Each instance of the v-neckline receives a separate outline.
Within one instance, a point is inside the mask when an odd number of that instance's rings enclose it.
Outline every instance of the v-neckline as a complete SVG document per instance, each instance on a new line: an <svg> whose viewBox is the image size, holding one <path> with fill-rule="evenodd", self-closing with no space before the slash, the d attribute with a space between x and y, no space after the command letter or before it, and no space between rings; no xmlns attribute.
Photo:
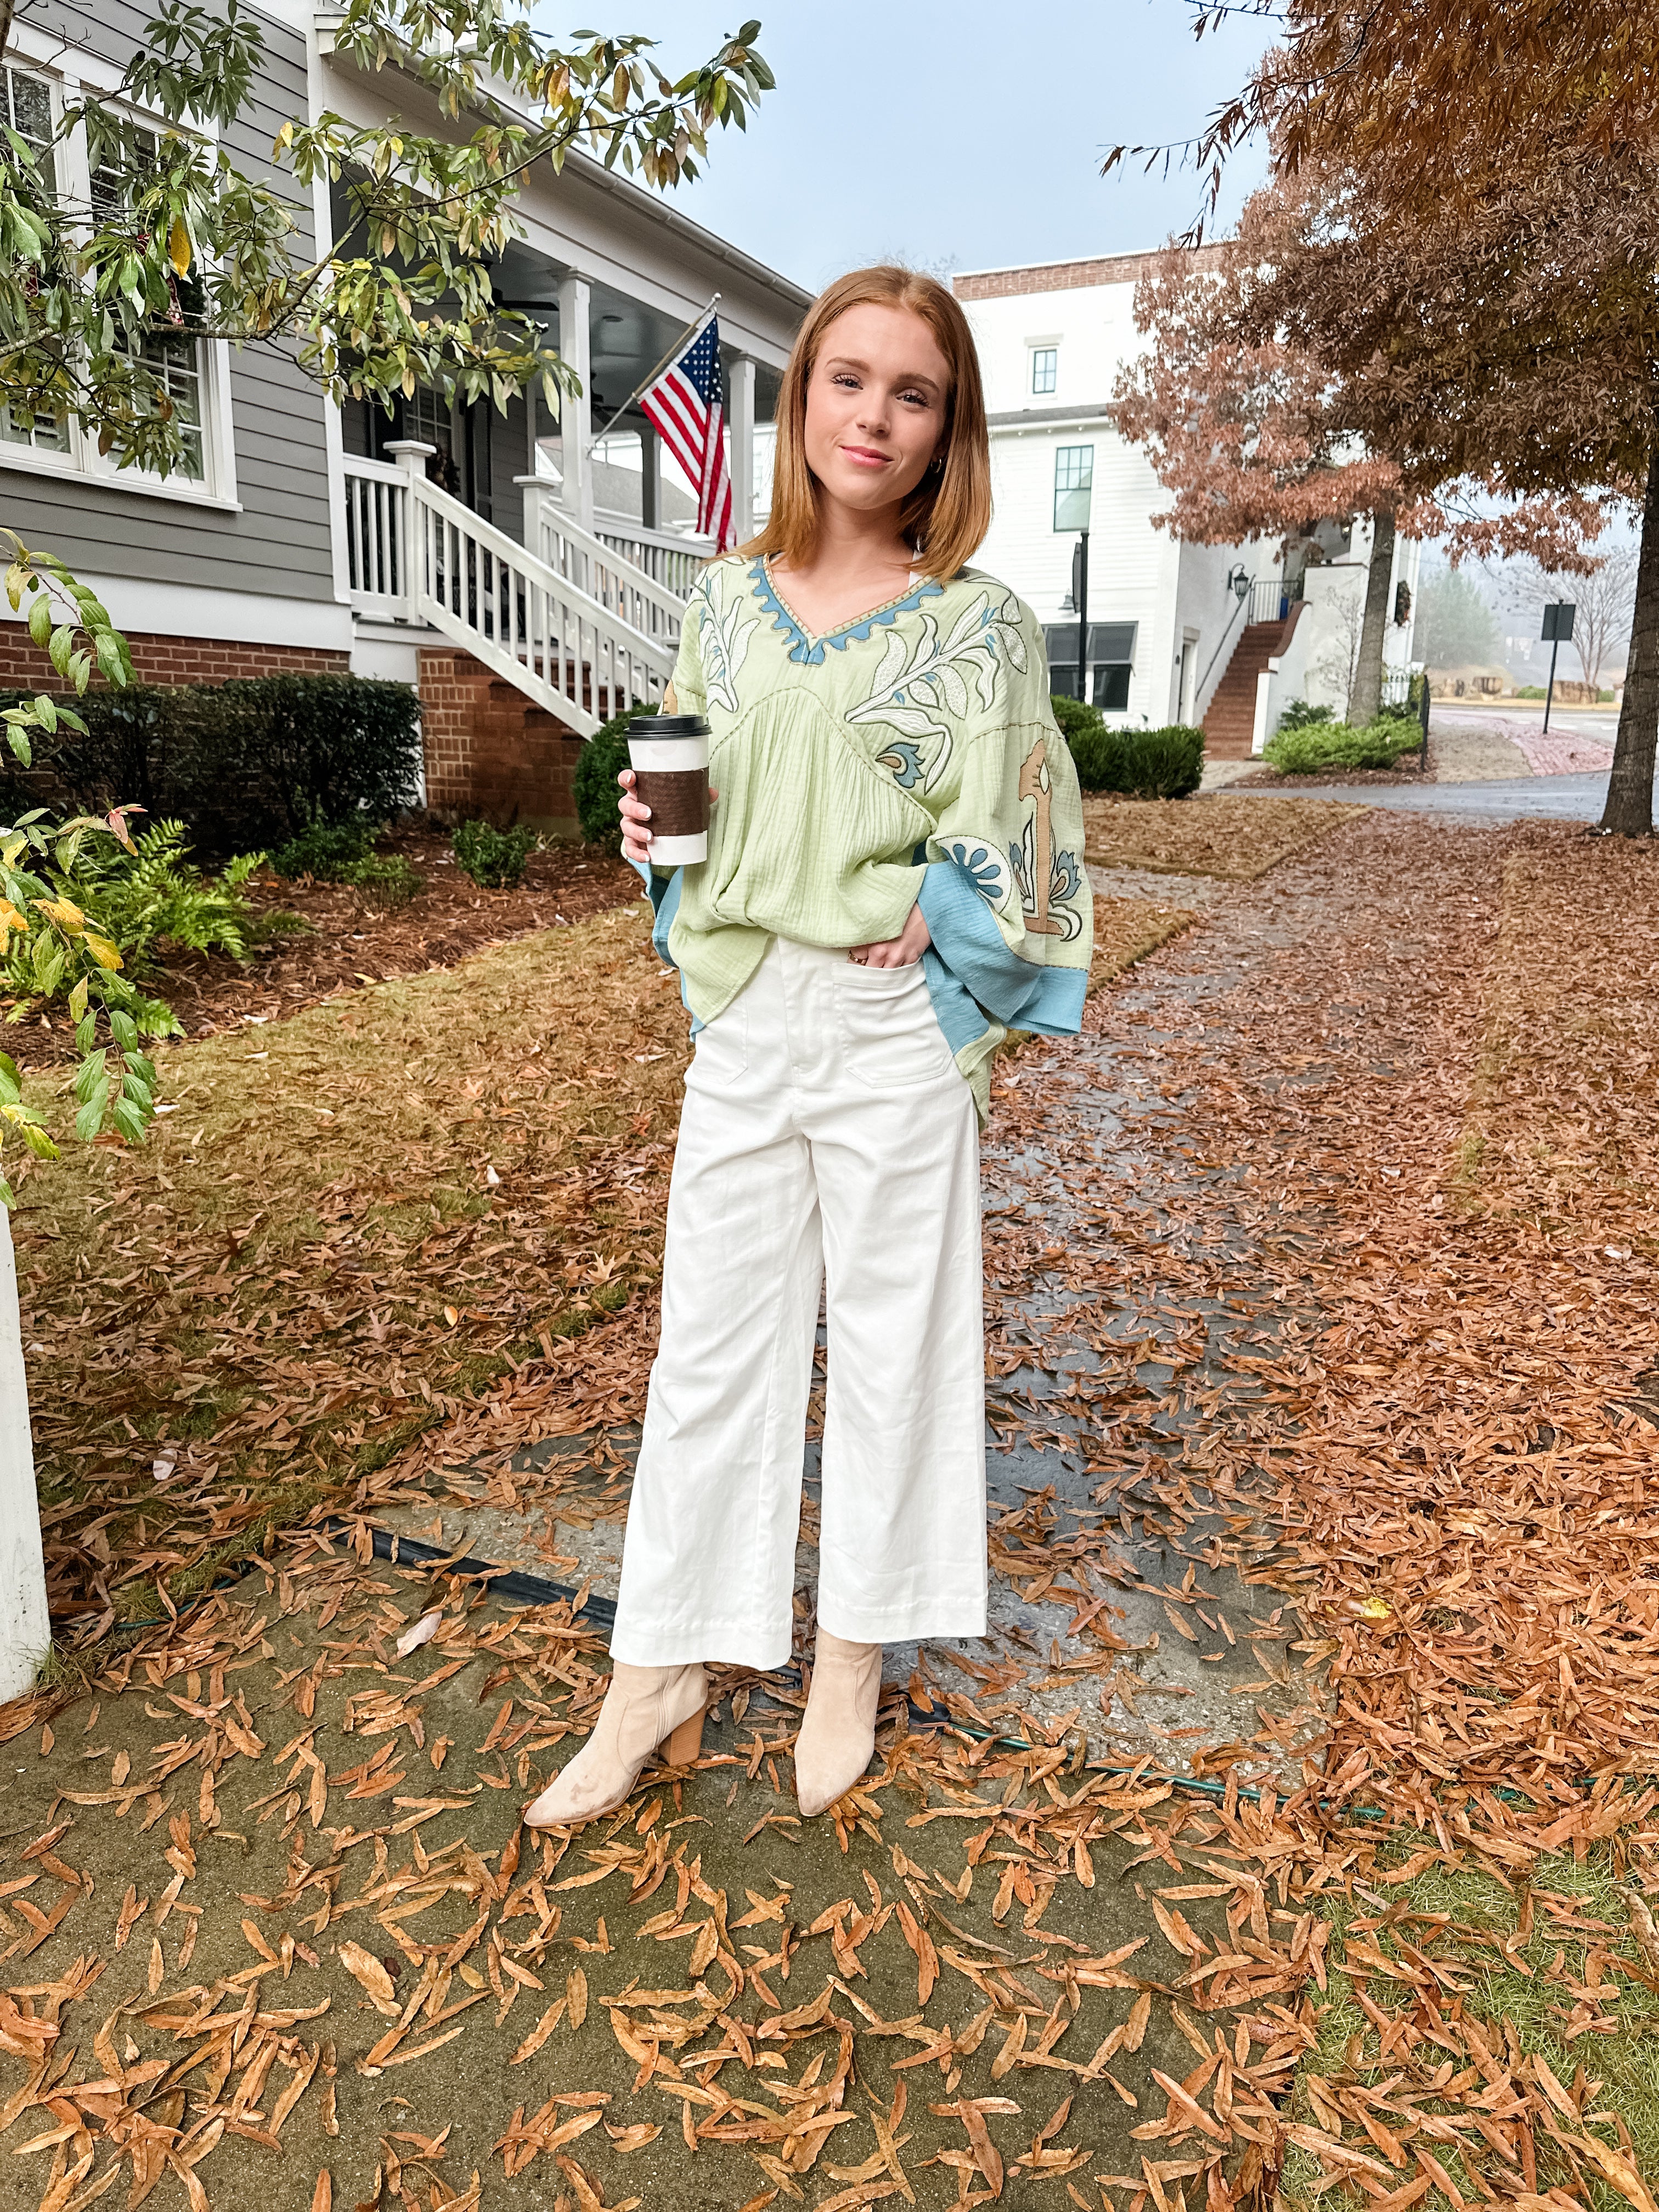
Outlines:
<svg viewBox="0 0 1659 2212"><path fill-rule="evenodd" d="M809 647L820 646L842 633L876 621L903 603L927 580L921 568L913 566L904 589L881 605L840 622L818 633L811 631L779 586L769 555L763 555L761 566L769 592Z"/></svg>

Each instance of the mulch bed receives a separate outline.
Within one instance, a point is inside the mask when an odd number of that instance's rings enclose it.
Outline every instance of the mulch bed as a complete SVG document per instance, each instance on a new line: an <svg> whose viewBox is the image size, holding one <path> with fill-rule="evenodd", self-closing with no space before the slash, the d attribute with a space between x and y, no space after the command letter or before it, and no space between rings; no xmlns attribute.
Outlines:
<svg viewBox="0 0 1659 2212"><path fill-rule="evenodd" d="M410 829L385 836L376 848L382 856L402 856L424 879L424 889L405 907L381 908L346 884L283 881L264 868L247 887L251 903L259 910L301 915L309 929L273 938L245 965L221 955L174 954L149 984L171 1005L188 1037L205 1037L243 1022L289 1018L342 991L453 965L487 946L580 920L640 896L639 878L626 863L585 844L555 844L530 856L522 885L513 890L483 890L455 864L447 832ZM35 1019L10 1030L5 1042L20 1065L34 1066L76 1057L68 1022Z"/></svg>

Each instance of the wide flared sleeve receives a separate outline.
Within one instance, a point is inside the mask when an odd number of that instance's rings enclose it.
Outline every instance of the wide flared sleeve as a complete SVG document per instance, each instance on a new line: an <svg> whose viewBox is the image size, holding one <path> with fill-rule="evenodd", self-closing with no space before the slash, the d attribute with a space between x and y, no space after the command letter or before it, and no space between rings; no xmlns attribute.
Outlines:
<svg viewBox="0 0 1659 2212"><path fill-rule="evenodd" d="M1074 763L1049 705L1046 654L1041 629L1024 604L998 587L987 595L975 653L958 656L958 668L971 682L971 710L953 721L948 756L928 763L933 790L923 797L937 823L924 848L927 866L920 896L937 962L965 997L1001 1027L1053 1035L1073 1034L1080 1026L1092 948L1093 900L1084 868L1082 802ZM945 976L931 974L936 1002L948 991Z"/></svg>

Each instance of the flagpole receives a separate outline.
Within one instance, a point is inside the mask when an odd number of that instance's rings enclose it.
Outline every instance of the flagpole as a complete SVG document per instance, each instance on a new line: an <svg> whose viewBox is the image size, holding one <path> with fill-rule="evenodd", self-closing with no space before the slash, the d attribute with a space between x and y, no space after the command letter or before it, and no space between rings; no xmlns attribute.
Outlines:
<svg viewBox="0 0 1659 2212"><path fill-rule="evenodd" d="M722 295L716 290L701 314L679 334L648 374L588 441L586 450L589 453L641 394L653 384L664 368L693 343L713 317Z"/></svg>

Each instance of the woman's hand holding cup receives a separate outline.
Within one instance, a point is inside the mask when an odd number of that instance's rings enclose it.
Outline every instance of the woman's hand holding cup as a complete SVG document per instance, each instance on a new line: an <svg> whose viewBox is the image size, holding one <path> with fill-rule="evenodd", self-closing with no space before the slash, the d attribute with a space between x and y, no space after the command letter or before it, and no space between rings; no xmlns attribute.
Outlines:
<svg viewBox="0 0 1659 2212"><path fill-rule="evenodd" d="M623 854L625 859L638 867L650 864L650 811L634 796L635 772L631 768L622 770L617 777L623 794L618 805L622 820Z"/></svg>

